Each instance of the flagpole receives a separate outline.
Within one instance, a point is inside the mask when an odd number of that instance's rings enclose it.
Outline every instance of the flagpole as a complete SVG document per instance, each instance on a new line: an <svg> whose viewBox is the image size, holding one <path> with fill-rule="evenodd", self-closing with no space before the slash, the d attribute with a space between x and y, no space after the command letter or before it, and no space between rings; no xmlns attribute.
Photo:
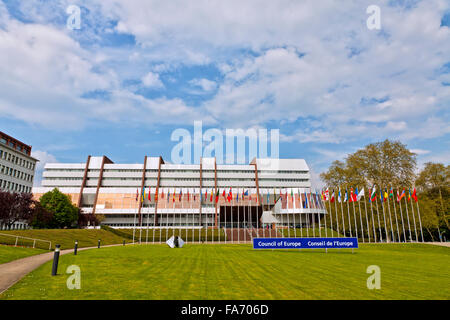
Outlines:
<svg viewBox="0 0 450 320"><path fill-rule="evenodd" d="M314 197L316 201L316 205L318 221L319 236L321 239L321 220L320 207L320 203L318 197L317 191L318 190L314 189L315 193Z"/></svg>
<svg viewBox="0 0 450 320"><path fill-rule="evenodd" d="M376 206L377 212L378 224L378 228L380 235L380 242L382 242L383 241L381 228L381 224L380 219L378 206L377 197L375 198L376 200ZM381 186L380 189L380 195L382 191L381 190Z"/></svg>
<svg viewBox="0 0 450 320"><path fill-rule="evenodd" d="M418 199L416 202L416 206L418 214L419 219L420 227L422 242L424 242L423 233L421 218L418 204Z"/></svg>
<svg viewBox="0 0 450 320"><path fill-rule="evenodd" d="M355 210L354 199L352 199L352 204L354 216L355 230L357 240L358 238L358 232L357 223Z"/></svg>
<svg viewBox="0 0 450 320"><path fill-rule="evenodd" d="M337 229L338 237L340 237L339 226L338 212L337 207L337 199L335 195L334 202L336 218L336 225ZM333 195L335 191L333 188ZM330 210L331 212L331 207ZM331 200L330 201L331 203Z"/></svg>
<svg viewBox="0 0 450 320"><path fill-rule="evenodd" d="M363 243L365 243L364 234L363 224L362 219L361 209L360 202L360 198L358 201L358 195L357 193L356 197L358 204L359 213L360 217L360 221L361 231Z"/></svg>
<svg viewBox="0 0 450 320"><path fill-rule="evenodd" d="M364 193L364 202L365 210L366 220L366 224L368 235L368 240L369 244L371 242L370 237L370 233L369 220L367 212L366 198Z"/></svg>
<svg viewBox="0 0 450 320"><path fill-rule="evenodd" d="M401 215L402 226L403 232L403 239L406 244L406 232L405 227L404 220L402 212L401 201L400 196L401 196L398 191L399 191L397 187L397 201L399 204L400 211Z"/></svg>
<svg viewBox="0 0 450 320"><path fill-rule="evenodd" d="M350 237L354 236L352 234L352 228L350 214L349 206L350 208L349 201L349 196L347 188L346 190L346 200L344 197L344 200L346 203L348 214L348 221L349 225Z"/></svg>
<svg viewBox="0 0 450 320"><path fill-rule="evenodd" d="M391 188L393 196L393 200L394 216L396 221L397 235L399 244L401 241L400 233L399 229L397 213L396 210L394 190L392 186L391 187Z"/></svg>
<svg viewBox="0 0 450 320"><path fill-rule="evenodd" d="M405 205L407 216L408 223L409 235L409 239L412 243L412 238L411 229L409 215L406 196L405 194Z"/></svg>
<svg viewBox="0 0 450 320"><path fill-rule="evenodd" d="M416 238L416 242L418 242L417 230L416 225L414 212L414 208L412 203L413 199L412 200L411 190L409 190L410 196L410 200L409 200L411 204L411 209L413 218L414 228Z"/></svg>
<svg viewBox="0 0 450 320"><path fill-rule="evenodd" d="M344 238L346 236L345 223L344 215L343 210L343 201L340 188L339 186L339 191L338 195L341 208L341 213L343 228L343 234Z"/></svg>
<svg viewBox="0 0 450 320"><path fill-rule="evenodd" d="M240 223L239 206L239 199L238 201L239 193L239 188L238 188L236 201L237 203L237 210L238 214L237 215L238 231L238 243L240 243Z"/></svg>
<svg viewBox="0 0 450 320"><path fill-rule="evenodd" d="M298 187L299 199L299 203L300 209L299 207L300 215L299 213L300 227L301 236L303 239L303 224L302 217L303 213L301 212L304 207L303 208L303 204L300 190Z"/></svg>
<svg viewBox="0 0 450 320"><path fill-rule="evenodd" d="M392 218L390 207L389 196L389 194L387 198L388 205L388 209L390 221L391 229L391 235L392 237L394 243L395 241L395 237L393 229Z"/></svg>
<svg viewBox="0 0 450 320"><path fill-rule="evenodd" d="M286 199L286 210L288 229L288 236L290 239L290 216L288 206L289 208L288 204L288 200L286 197L285 201ZM284 230L282 234L284 238ZM287 192L287 190L285 194L286 196ZM282 206L282 203L281 204Z"/></svg>
<svg viewBox="0 0 450 320"><path fill-rule="evenodd" d="M373 209L372 192L372 190L371 190L369 198L370 202L372 223L374 239L375 244L377 241L376 233L375 229L375 225ZM373 188L375 187L374 185Z"/></svg>
<svg viewBox="0 0 450 320"><path fill-rule="evenodd" d="M293 203L293 218L294 222L293 220L294 228L294 237L297 238L296 227L296 217L295 219L296 213L296 207L295 198L292 187L291 190L291 195Z"/></svg>
<svg viewBox="0 0 450 320"><path fill-rule="evenodd" d="M326 216L327 212L326 203L323 198L322 200L321 198L321 205L325 211L326 213L324 214L325 228L325 236L327 239L327 214ZM330 223L331 225L331 222Z"/></svg>
<svg viewBox="0 0 450 320"><path fill-rule="evenodd" d="M386 223L386 218L384 206L384 194L382 194L382 191L379 192L381 193L383 198L382 201L380 200L382 208L383 215L384 219L385 233L386 242L390 241L390 236L388 236L387 224ZM381 186L380 189L381 190Z"/></svg>

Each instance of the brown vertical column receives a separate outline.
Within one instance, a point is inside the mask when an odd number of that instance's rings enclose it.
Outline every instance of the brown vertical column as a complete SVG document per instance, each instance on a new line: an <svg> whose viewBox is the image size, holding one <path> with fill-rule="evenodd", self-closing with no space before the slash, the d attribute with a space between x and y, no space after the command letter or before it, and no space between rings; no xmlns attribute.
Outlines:
<svg viewBox="0 0 450 320"><path fill-rule="evenodd" d="M258 202L260 206L262 205L261 202L261 200L259 188L258 171L256 161L255 159L255 163L252 164L255 166L255 182L257 190L257 192Z"/></svg>
<svg viewBox="0 0 450 320"><path fill-rule="evenodd" d="M143 169L141 183L141 187L139 196L138 211L139 226L143 225L142 224L141 209L143 201L142 196L145 180L146 166L147 160L147 156L145 156L144 159Z"/></svg>
<svg viewBox="0 0 450 320"><path fill-rule="evenodd" d="M155 206L155 210L154 225L155 227L158 223L158 218L157 213L159 197L160 176L161 170L161 165L163 162L163 160L161 156L159 158L158 174L157 177L157 182L155 194L156 195Z"/></svg>
<svg viewBox="0 0 450 320"><path fill-rule="evenodd" d="M92 214L95 214L97 201L98 199L99 189L100 189L103 176L104 164L107 163L112 163L112 161L108 158L105 156L103 156L100 170L99 175L96 192L94 200L94 202Z"/></svg>
<svg viewBox="0 0 450 320"><path fill-rule="evenodd" d="M79 197L77 203L77 207L80 208L82 204L82 196L84 188L86 184L88 170L91 157L91 155L88 155L84 172L84 174L80 190Z"/></svg>
<svg viewBox="0 0 450 320"><path fill-rule="evenodd" d="M199 210L199 215L200 225L202 225L202 158L200 158L200 195L199 199L200 203Z"/></svg>
<svg viewBox="0 0 450 320"><path fill-rule="evenodd" d="M213 198L215 202L215 223L214 225L216 229L218 226L218 218L217 203L216 199L217 195L217 171L216 156L215 159L214 165L215 181L215 187L214 196Z"/></svg>

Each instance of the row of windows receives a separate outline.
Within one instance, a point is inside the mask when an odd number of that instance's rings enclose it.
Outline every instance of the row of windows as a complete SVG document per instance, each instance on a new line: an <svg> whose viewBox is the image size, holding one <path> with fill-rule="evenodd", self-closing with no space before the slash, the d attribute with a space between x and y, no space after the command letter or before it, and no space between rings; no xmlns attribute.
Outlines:
<svg viewBox="0 0 450 320"><path fill-rule="evenodd" d="M15 192L19 192L30 193L31 191L31 187L22 185L12 182L0 179L0 187L1 189Z"/></svg>
<svg viewBox="0 0 450 320"><path fill-rule="evenodd" d="M6 166L4 165L0 165L0 173L6 175L8 175L12 177L17 178L22 180L31 182L33 180L33 176L29 174L23 172Z"/></svg>
<svg viewBox="0 0 450 320"><path fill-rule="evenodd" d="M22 149L22 146L18 144L16 145L14 145L14 143L10 141L8 143L7 140L4 138L0 138L0 142L4 144L21 152L27 153L27 155L30 151L29 148L23 147Z"/></svg>
<svg viewBox="0 0 450 320"><path fill-rule="evenodd" d="M10 153L2 150L0 150L0 159L5 159L3 160L9 161L17 165L27 168L27 169L34 170L35 166L35 164L29 161Z"/></svg>

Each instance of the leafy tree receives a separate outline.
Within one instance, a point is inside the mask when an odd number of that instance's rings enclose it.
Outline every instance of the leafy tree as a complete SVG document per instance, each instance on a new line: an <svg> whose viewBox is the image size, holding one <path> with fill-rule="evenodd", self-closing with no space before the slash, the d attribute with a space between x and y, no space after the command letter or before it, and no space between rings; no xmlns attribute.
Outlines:
<svg viewBox="0 0 450 320"><path fill-rule="evenodd" d="M58 228L71 227L77 222L79 214L79 209L72 204L70 197L62 193L56 188L44 194L40 199L40 203L43 208L49 212L53 213L52 226Z"/></svg>
<svg viewBox="0 0 450 320"><path fill-rule="evenodd" d="M0 191L0 221L9 229L14 223L19 221L28 220L32 214L33 210L32 206L34 202L32 198L32 194L28 193L12 193L4 191Z"/></svg>
<svg viewBox="0 0 450 320"><path fill-rule="evenodd" d="M35 201L34 205L33 212L28 222L31 227L35 229L48 229L53 228L53 213L50 212L43 207L42 206L39 201Z"/></svg>
<svg viewBox="0 0 450 320"><path fill-rule="evenodd" d="M99 224L98 218L97 216L99 215L89 214L82 214L80 213L78 217L78 226L81 227L85 227L89 225L93 226Z"/></svg>
<svg viewBox="0 0 450 320"><path fill-rule="evenodd" d="M365 186L369 186L376 184L383 187L394 186L411 186L415 178L414 172L416 167L416 155L407 149L405 145L398 141L385 140L385 141L370 144L354 153L347 156L343 162L339 161L334 161L327 172L321 173L321 178L327 185L334 186L342 185Z"/></svg>

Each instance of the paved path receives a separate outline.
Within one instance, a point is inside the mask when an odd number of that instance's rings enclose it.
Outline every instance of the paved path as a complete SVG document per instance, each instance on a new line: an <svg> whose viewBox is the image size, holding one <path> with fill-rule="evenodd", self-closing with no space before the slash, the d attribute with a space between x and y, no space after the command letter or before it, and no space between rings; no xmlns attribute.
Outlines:
<svg viewBox="0 0 450 320"><path fill-rule="evenodd" d="M46 262L53 259L54 251L47 253L31 256L6 263L0 265L0 295L26 275ZM67 249L59 251L61 256L68 253L73 253L73 249ZM78 251L97 248L98 247L86 247L84 248L78 248ZM124 244L115 244L111 245L106 245L101 247L107 247L123 245Z"/></svg>
<svg viewBox="0 0 450 320"><path fill-rule="evenodd" d="M450 242L427 242L427 243L440 246L450 247Z"/></svg>

